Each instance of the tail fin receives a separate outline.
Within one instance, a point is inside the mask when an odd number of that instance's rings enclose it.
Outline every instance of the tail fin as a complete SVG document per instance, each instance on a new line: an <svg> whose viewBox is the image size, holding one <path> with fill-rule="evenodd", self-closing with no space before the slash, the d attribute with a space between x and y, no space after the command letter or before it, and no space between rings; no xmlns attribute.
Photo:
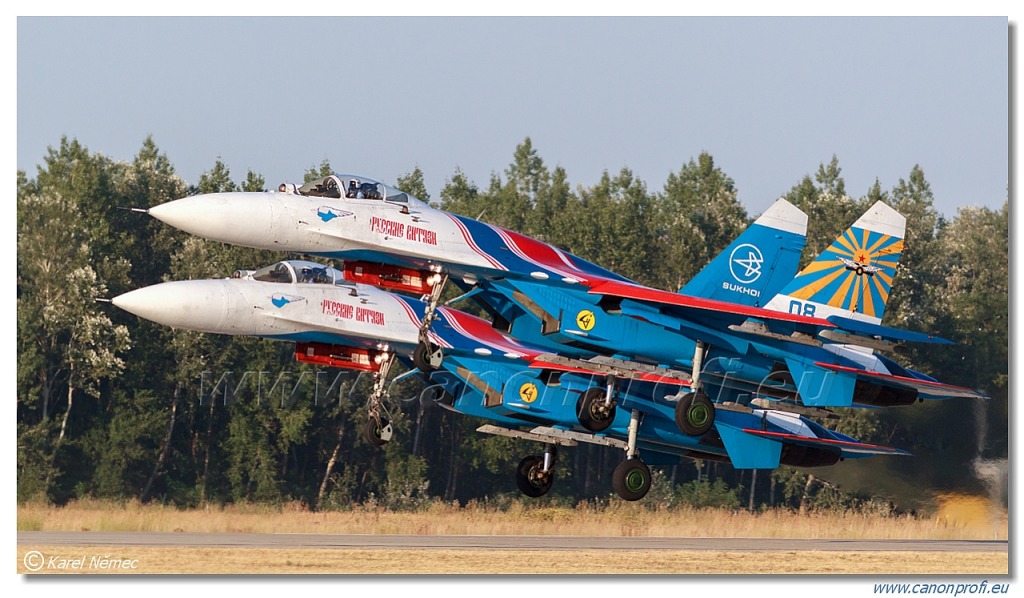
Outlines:
<svg viewBox="0 0 1024 598"><path fill-rule="evenodd" d="M806 267L776 296L766 305L768 309L825 318L837 315L875 324L880 323L885 310L897 264L903 250L906 218L879 200L875 204L813 261Z"/></svg>
<svg viewBox="0 0 1024 598"><path fill-rule="evenodd" d="M797 270L806 235L807 215L781 197L723 251L680 290L680 294L758 307L778 293L793 277Z"/></svg>

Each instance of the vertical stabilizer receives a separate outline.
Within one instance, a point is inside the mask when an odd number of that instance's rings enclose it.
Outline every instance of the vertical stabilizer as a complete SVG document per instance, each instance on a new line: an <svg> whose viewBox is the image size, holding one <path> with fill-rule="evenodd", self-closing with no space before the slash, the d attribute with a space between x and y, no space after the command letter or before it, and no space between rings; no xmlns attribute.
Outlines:
<svg viewBox="0 0 1024 598"><path fill-rule="evenodd" d="M807 215L781 197L724 250L681 289L680 294L758 307L762 306L792 280L797 270L806 235Z"/></svg>
<svg viewBox="0 0 1024 598"><path fill-rule="evenodd" d="M880 200L846 230L820 255L806 267L776 296L765 306L770 309L822 318L837 315L876 324L880 323L888 300L897 265L903 250L906 218Z"/></svg>

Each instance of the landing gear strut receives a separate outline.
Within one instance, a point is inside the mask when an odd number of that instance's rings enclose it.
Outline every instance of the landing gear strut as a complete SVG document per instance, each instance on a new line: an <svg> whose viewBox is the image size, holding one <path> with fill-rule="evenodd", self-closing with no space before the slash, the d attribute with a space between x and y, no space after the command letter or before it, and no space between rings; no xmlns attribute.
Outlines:
<svg viewBox="0 0 1024 598"><path fill-rule="evenodd" d="M428 340L424 342L422 340L415 348L412 355L413 364L422 372L427 373L437 370L443 362L443 353L441 349Z"/></svg>
<svg viewBox="0 0 1024 598"><path fill-rule="evenodd" d="M543 456L528 456L521 461L516 471L516 480L519 490L527 496L534 498L542 496L548 492L553 485L554 477L553 469L557 458L557 447L552 444L546 444Z"/></svg>
<svg viewBox="0 0 1024 598"><path fill-rule="evenodd" d="M444 356L442 351L438 346L431 342L429 337L431 324L437 317L437 306L447 280L447 275L439 272L435 272L429 275L428 281L430 285L430 293L422 297L426 304L420 327L418 338L419 342L412 355L414 365L422 372L427 373L437 370L441 366Z"/></svg>
<svg viewBox="0 0 1024 598"><path fill-rule="evenodd" d="M437 308L440 298L448 279L448 275L440 272L435 272L427 279L431 286L431 291L428 295L424 295L423 300L427 303L419 332L419 338L420 344L426 347L430 347L429 334L430 327L437 316Z"/></svg>
<svg viewBox="0 0 1024 598"><path fill-rule="evenodd" d="M635 501L644 497L650 489L652 479L650 469L641 459L637 448L637 438L641 415L639 411L633 409L628 430L626 451L627 459L618 465L613 472L612 477L613 490L621 498L628 501Z"/></svg>
<svg viewBox="0 0 1024 598"><path fill-rule="evenodd" d="M374 373L374 388L368 400L368 418L365 430L365 438L371 445L379 447L388 443L393 438L393 428L384 405L383 400L387 393L386 385L388 373L395 360L395 353L384 353L381 357L380 369Z"/></svg>
<svg viewBox="0 0 1024 598"><path fill-rule="evenodd" d="M703 342L697 341L693 361L693 369L691 379L691 387L693 391L682 396L675 406L675 421L680 430L691 436L701 436L710 430L715 421L715 407L706 394L702 391L699 379L703 360L707 347Z"/></svg>

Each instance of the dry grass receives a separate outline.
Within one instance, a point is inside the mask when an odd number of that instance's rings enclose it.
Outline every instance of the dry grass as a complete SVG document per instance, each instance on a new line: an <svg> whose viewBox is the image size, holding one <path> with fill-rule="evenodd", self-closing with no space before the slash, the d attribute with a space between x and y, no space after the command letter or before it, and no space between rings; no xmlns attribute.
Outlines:
<svg viewBox="0 0 1024 598"><path fill-rule="evenodd" d="M348 511L311 512L297 505L274 506L234 505L188 510L159 505L143 505L136 502L121 504L99 501L77 501L62 507L31 503L17 507L17 529L24 531L147 531L364 534L630 536L894 539L1008 539L1007 513L991 508L986 501L972 497L941 497L935 516L927 518L895 517L861 514L801 514L779 510L753 513L714 509L696 511L692 509L648 510L643 504L618 502L599 509L589 505L572 508L538 507L516 502L508 509L464 508L436 502L421 512L397 513L376 509L355 509Z"/></svg>
<svg viewBox="0 0 1024 598"><path fill-rule="evenodd" d="M53 555L68 559L84 558L82 567L70 570L44 569L38 573L235 574L367 574L373 575L442 574L707 574L729 575L750 574L854 574L877 575L912 574L1008 574L1008 557L1006 553L827 552L789 551L775 553L753 552L634 550L617 552L612 559L607 551L514 551L317 549L253 549L178 547L104 547L39 546L18 548L18 574L30 573L24 563L26 552L35 549L47 558ZM136 560L137 568L129 571L103 571L88 567L93 557Z"/></svg>

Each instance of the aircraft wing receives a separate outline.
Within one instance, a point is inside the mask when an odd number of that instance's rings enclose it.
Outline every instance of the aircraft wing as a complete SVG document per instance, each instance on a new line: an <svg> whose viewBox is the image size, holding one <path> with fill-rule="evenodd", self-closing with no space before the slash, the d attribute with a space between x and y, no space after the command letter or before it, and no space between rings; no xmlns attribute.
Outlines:
<svg viewBox="0 0 1024 598"><path fill-rule="evenodd" d="M815 337L820 330L836 328L835 324L823 319L785 312L773 311L755 307L689 296L618 281L607 280L591 286L589 293L610 297L633 300L685 320L721 329L743 325L752 318L760 321L777 333L784 335L800 333Z"/></svg>
<svg viewBox="0 0 1024 598"><path fill-rule="evenodd" d="M924 398L935 399L960 398L980 398L989 399L988 395L978 390L946 384L934 380L888 374L880 372L821 362L815 362L815 365L832 371L851 374L857 379L875 384L915 390Z"/></svg>

